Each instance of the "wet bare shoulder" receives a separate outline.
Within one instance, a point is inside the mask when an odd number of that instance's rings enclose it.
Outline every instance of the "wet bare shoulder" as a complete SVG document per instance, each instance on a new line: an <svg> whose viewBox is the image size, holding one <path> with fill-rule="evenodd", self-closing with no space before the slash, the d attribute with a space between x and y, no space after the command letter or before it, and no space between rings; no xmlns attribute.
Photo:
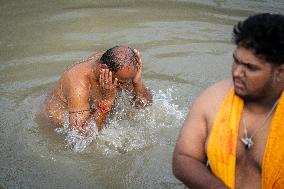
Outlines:
<svg viewBox="0 0 284 189"><path fill-rule="evenodd" d="M63 74L63 78L66 75L70 75L70 73L84 72L92 70L93 66L93 64L99 61L101 57L104 52L102 51L98 52L97 52L91 55L87 58L82 59L73 63L66 68Z"/></svg>

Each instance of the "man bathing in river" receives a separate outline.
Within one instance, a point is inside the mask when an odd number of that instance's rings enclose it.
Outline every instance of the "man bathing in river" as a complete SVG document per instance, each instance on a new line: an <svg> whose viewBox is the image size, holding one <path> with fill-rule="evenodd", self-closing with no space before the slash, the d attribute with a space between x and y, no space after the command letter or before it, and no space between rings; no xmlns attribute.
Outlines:
<svg viewBox="0 0 284 189"><path fill-rule="evenodd" d="M104 52L96 53L87 59L73 66L65 71L53 90L52 94L47 99L44 107L49 118L54 124L63 126L66 116L69 118L70 127L82 133L88 133L89 130L88 125L91 121L94 121L98 129L101 130L108 114L111 110L119 90L126 90L130 92L133 105L137 107L144 107L152 103L152 95L149 89L145 87L142 81L142 73L143 69L141 57L137 50L122 46L116 46Z"/></svg>
<svg viewBox="0 0 284 189"><path fill-rule="evenodd" d="M284 82L284 15L260 14L252 16L235 26L233 39L237 47L233 54L232 79L218 82L204 91L194 102L181 130L173 156L173 171L176 177L192 189L223 189L227 188L234 189L284 189Z"/></svg>

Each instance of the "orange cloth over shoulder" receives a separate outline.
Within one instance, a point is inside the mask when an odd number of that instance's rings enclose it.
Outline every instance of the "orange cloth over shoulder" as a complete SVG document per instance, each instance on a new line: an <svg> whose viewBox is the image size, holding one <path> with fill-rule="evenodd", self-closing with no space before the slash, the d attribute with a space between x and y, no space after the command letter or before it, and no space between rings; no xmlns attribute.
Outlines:
<svg viewBox="0 0 284 189"><path fill-rule="evenodd" d="M244 104L242 99L235 95L234 89L231 89L226 97L222 106L216 117L209 139L208 144L207 156L210 163L210 167L213 173L225 183L229 188L234 189L235 187L235 173L236 151L239 124ZM262 166L262 189L284 189L284 91L281 96L272 120L269 134L266 145Z"/></svg>

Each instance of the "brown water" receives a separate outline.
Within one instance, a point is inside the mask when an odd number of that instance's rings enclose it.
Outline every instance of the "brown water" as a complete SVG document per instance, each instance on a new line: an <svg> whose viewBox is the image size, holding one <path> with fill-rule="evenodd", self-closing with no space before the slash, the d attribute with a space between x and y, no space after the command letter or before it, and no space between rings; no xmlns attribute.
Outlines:
<svg viewBox="0 0 284 189"><path fill-rule="evenodd" d="M284 13L284 0L263 1L228 0L171 0L108 0L83 1L51 0L47 1L31 0L27 1L21 0L13 1L1 0L0 13L0 96L1 113L0 118L0 188L151 188L186 188L172 175L171 168L172 152L182 123L193 100L204 88L216 81L225 77L230 77L231 57L234 46L230 43L232 27L237 21L242 20L249 15L261 12ZM123 98L115 113L108 121L106 129L89 144L79 143L73 144L68 134L58 133L51 129L49 124L38 116L39 106L50 91L65 68L97 51L103 50L119 44L131 46L140 50L144 64L144 82L154 92L154 105L145 110L137 110L123 105Z"/></svg>

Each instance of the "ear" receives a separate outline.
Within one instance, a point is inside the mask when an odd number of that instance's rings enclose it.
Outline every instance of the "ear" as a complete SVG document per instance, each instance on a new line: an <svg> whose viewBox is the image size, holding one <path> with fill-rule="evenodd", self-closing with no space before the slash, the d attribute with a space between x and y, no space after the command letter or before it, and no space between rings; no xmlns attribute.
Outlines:
<svg viewBox="0 0 284 189"><path fill-rule="evenodd" d="M282 64L278 66L276 72L276 80L279 82L284 82L284 64Z"/></svg>

